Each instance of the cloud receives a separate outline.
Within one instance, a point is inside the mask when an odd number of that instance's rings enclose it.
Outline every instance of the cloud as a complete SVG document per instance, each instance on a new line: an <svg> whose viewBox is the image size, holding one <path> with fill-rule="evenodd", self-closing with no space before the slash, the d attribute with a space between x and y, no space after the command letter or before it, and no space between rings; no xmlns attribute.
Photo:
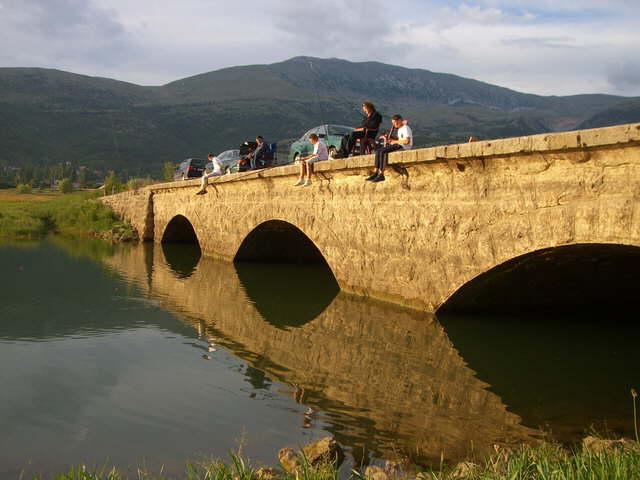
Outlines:
<svg viewBox="0 0 640 480"><path fill-rule="evenodd" d="M119 22L115 11L98 8L83 0L11 0L2 2L2 15L0 19L0 42L3 46L0 50L0 61L6 65L44 66L60 68L85 68L89 66L112 66L132 54L133 47L125 30Z"/></svg>
<svg viewBox="0 0 640 480"><path fill-rule="evenodd" d="M628 92L633 95L637 95L640 90L640 62L636 61L628 61L624 62L618 67L609 72L607 79L609 83L615 90L623 93Z"/></svg>
<svg viewBox="0 0 640 480"><path fill-rule="evenodd" d="M551 0L398 0L391 2L380 0L284 0L231 2L220 0L184 0L180 2L159 2L147 0L0 0L0 64L7 66L44 66L156 85L227 66L278 62L297 55L343 58L354 61L375 61L456 74L538 94L565 94L595 92L640 95L634 62L640 19L640 3L636 0L582 0L576 3Z"/></svg>
<svg viewBox="0 0 640 480"><path fill-rule="evenodd" d="M280 0L271 5L269 12L262 15L271 20L273 26L288 45L295 45L299 51L306 51L308 55L323 56L333 56L348 55L363 58L374 58L389 49L392 45L387 38L392 31L392 23L388 20L392 11L388 3L380 0L356 0L349 2L337 0L315 0L304 2L293 0Z"/></svg>

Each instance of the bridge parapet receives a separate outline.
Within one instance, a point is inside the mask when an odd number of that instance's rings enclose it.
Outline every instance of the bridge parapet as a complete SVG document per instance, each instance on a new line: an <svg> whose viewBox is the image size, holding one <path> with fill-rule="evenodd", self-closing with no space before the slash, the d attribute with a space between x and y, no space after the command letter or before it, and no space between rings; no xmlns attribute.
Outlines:
<svg viewBox="0 0 640 480"><path fill-rule="evenodd" d="M299 168L288 166L215 178L205 196L194 196L199 180L160 184L104 198L105 202L132 222L143 238L160 242L170 221L179 214L190 221L205 254L232 260L244 240L257 227L267 221L282 221L297 227L318 247L343 289L433 311L468 281L507 261L535 251L574 244L592 243L640 246L640 123L612 127L434 147L390 154L387 181L374 184L362 181L373 163L370 155L317 163L314 184L309 187L291 187Z"/></svg>

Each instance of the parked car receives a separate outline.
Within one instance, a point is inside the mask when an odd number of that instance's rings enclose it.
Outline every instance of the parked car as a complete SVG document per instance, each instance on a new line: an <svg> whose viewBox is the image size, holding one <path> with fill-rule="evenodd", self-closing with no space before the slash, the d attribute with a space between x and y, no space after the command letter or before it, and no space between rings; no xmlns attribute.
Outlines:
<svg viewBox="0 0 640 480"><path fill-rule="evenodd" d="M195 158L188 158L180 163L174 172L174 180L186 180L190 178L194 178L201 177L203 173L206 162L206 160Z"/></svg>
<svg viewBox="0 0 640 480"><path fill-rule="evenodd" d="M307 137L313 133L317 134L327 145L330 157L333 157L339 148L343 137L351 133L355 129L351 127L339 125L325 124L313 128L304 133L304 135L292 143L290 150L288 159L290 163L296 161L299 157L308 155L313 152L313 146Z"/></svg>
<svg viewBox="0 0 640 480"><path fill-rule="evenodd" d="M239 149L230 149L232 150L227 150L216 156L220 162L224 172L233 171L234 167L237 172L237 166L238 162L241 158ZM213 170L212 162L207 162L204 170Z"/></svg>

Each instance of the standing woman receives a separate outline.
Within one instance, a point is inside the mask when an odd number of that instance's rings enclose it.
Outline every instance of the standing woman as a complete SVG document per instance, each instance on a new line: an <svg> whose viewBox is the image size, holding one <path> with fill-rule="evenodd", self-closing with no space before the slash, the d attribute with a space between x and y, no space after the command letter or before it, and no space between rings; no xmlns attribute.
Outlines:
<svg viewBox="0 0 640 480"><path fill-rule="evenodd" d="M358 127L349 135L343 136L337 158L346 158L352 151L357 139L362 138L366 135L371 138L375 138L382 120L381 113L377 112L373 103L369 101L364 101L362 107L365 117Z"/></svg>
<svg viewBox="0 0 640 480"><path fill-rule="evenodd" d="M375 170L373 174L366 178L367 181L376 182L380 182L385 180L384 171L389 153L395 151L405 149L411 149L413 145L413 137L411 128L404 122L401 115L397 114L391 118L393 128L388 135L389 139L386 146L376 151L375 156Z"/></svg>

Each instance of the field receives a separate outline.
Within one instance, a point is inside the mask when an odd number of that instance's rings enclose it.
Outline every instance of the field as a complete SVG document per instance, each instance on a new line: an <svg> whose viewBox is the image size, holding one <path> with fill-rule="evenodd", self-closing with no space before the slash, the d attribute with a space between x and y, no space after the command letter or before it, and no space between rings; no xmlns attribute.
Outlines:
<svg viewBox="0 0 640 480"><path fill-rule="evenodd" d="M111 229L119 223L117 216L109 209L96 199L100 194L95 191L82 191L69 194L63 194L53 191L45 191L34 193L20 193L15 189L0 190L0 238L19 239L31 239L40 237L49 233L64 232L82 233L101 232Z"/></svg>

